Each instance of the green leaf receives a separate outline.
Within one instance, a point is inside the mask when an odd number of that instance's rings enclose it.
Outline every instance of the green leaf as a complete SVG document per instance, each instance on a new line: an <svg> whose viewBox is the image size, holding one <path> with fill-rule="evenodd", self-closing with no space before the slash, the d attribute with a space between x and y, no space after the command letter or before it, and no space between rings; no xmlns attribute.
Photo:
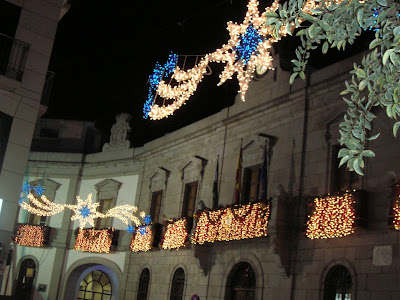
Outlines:
<svg viewBox="0 0 400 300"><path fill-rule="evenodd" d="M353 164L354 169L356 173L362 176L364 175L362 171L361 170L360 166L362 163L362 158L360 157L356 159L355 160Z"/></svg>
<svg viewBox="0 0 400 300"><path fill-rule="evenodd" d="M377 3L381 6L382 6L386 7L387 5L387 1L385 0L377 0Z"/></svg>
<svg viewBox="0 0 400 300"><path fill-rule="evenodd" d="M399 36L400 34L400 26L396 27L393 31L393 33L395 36Z"/></svg>
<svg viewBox="0 0 400 300"><path fill-rule="evenodd" d="M347 155L343 157L340 162L338 167L340 168L341 166L347 162L350 158L350 157L351 156Z"/></svg>
<svg viewBox="0 0 400 300"><path fill-rule="evenodd" d="M268 18L269 17L273 17L277 18L280 16L274 11L269 11L267 12L266 13L266 17Z"/></svg>
<svg viewBox="0 0 400 300"><path fill-rule="evenodd" d="M338 158L343 157L347 155L348 155L349 151L349 149L345 148L341 148L338 153Z"/></svg>
<svg viewBox="0 0 400 300"><path fill-rule="evenodd" d="M366 78L366 74L364 70L360 68L357 68L356 73L357 77L360 78Z"/></svg>
<svg viewBox="0 0 400 300"><path fill-rule="evenodd" d="M392 105L388 105L386 108L386 112L389 118L393 118L392 109L393 105L391 104Z"/></svg>
<svg viewBox="0 0 400 300"><path fill-rule="evenodd" d="M372 140L373 140L377 139L380 135L380 133L379 133L367 139L371 141Z"/></svg>
<svg viewBox="0 0 400 300"><path fill-rule="evenodd" d="M294 84L293 83L298 74L297 72L295 73L293 73L290 77L290 81L289 79L290 84Z"/></svg>
<svg viewBox="0 0 400 300"><path fill-rule="evenodd" d="M400 126L400 122L396 122L393 127L393 134L396 138L397 132Z"/></svg>
<svg viewBox="0 0 400 300"><path fill-rule="evenodd" d="M362 153L363 156L368 157L375 157L375 153L373 151L369 150L364 150Z"/></svg>
<svg viewBox="0 0 400 300"><path fill-rule="evenodd" d="M299 73L299 75L303 80L305 77L305 75L303 71Z"/></svg>
<svg viewBox="0 0 400 300"><path fill-rule="evenodd" d="M383 56L382 62L384 66L385 65L386 65L388 58L389 60L390 55L394 50L392 49L388 49L390 50L387 50Z"/></svg>
<svg viewBox="0 0 400 300"><path fill-rule="evenodd" d="M329 24L325 21L324 20L320 20L319 23L321 27L324 31L329 31L331 28Z"/></svg>
<svg viewBox="0 0 400 300"><path fill-rule="evenodd" d="M364 25L363 24L363 16L364 10L362 6L361 9L360 7L357 11L357 21L360 26Z"/></svg>
<svg viewBox="0 0 400 300"><path fill-rule="evenodd" d="M325 41L322 47L322 53L325 54L327 53L329 46L328 42L326 41Z"/></svg>

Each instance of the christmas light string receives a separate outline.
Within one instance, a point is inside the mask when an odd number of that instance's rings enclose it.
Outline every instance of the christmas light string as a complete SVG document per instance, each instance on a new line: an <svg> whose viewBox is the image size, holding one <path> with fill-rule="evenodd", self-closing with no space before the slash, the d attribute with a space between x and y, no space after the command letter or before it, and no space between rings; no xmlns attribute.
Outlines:
<svg viewBox="0 0 400 300"><path fill-rule="evenodd" d="M396 184L394 187L394 195L393 208L393 213L394 217L393 222L394 227L396 230L400 230L400 185Z"/></svg>
<svg viewBox="0 0 400 300"><path fill-rule="evenodd" d="M96 210L100 204L92 202L92 194L90 193L85 200L84 200L77 196L77 205L63 204L57 204L49 200L43 193L45 189L40 186L33 186L26 182L22 186L21 192L26 194L30 202L25 202L23 197L20 198L19 205L24 209L33 214L41 216L51 216L60 213L67 208L72 210L75 214L71 217L71 221L79 220L79 228L83 229L88 222L94 228L94 220L98 218L116 218L120 220L128 226L126 230L130 233L134 233L134 226L128 224L131 222L140 229L151 224L151 217L143 212L140 213L140 217L143 219L143 223L135 214L137 211L137 207L130 205L122 205L116 206L108 210L104 214ZM34 196L33 191L40 196L40 200Z"/></svg>
<svg viewBox="0 0 400 300"><path fill-rule="evenodd" d="M187 222L186 218L182 218L182 219L172 222L170 222L167 226L166 232L165 232L162 244L162 248L166 250L169 249L174 249L179 250L179 248L184 247L187 240L188 239Z"/></svg>
<svg viewBox="0 0 400 300"><path fill-rule="evenodd" d="M269 50L273 43L277 42L280 38L287 35L287 31L286 26L282 26L279 30L277 39L274 37L271 28L266 25L266 21L268 12L276 11L279 6L279 1L275 0L269 8L268 6L261 15L258 9L259 4L257 0L250 0L247 6L248 9L244 20L242 24L237 24L232 22L228 22L227 27L230 37L229 41L220 48L211 53L206 55L192 68L185 71L176 66L172 73L171 79L172 83L167 83L162 79L166 74L162 73L163 68L157 63L153 73L149 78L156 78L156 80L150 82L148 98L144 106L144 119L148 116L153 120L158 120L170 116L186 102L196 90L206 73L209 62L225 63L226 65L223 71L220 75L220 81L217 85L222 85L226 80L231 79L236 72L240 88L239 91L242 101L245 101L245 95L256 66L262 66L273 70L272 63L273 59ZM313 10L318 6L314 0L307 0L302 10L306 13L313 14ZM167 105L164 102L160 107L155 101L154 90L158 96L167 100L172 100L172 103ZM336 0L334 1L328 1L332 4L339 4L343 0ZM298 26L294 21L291 25L291 30ZM300 24L305 20L299 19L297 23Z"/></svg>
<svg viewBox="0 0 400 300"><path fill-rule="evenodd" d="M314 212L308 216L308 220L306 226L306 236L311 239L322 239L343 237L354 233L355 211L355 207L356 201L353 193L348 191L344 193L336 195L330 195L326 197L319 198L315 198L313 202Z"/></svg>
<svg viewBox="0 0 400 300"><path fill-rule="evenodd" d="M102 229L83 229L79 228L78 235L75 244L74 250L77 250L87 252L105 253L109 253L111 248L114 232L114 228Z"/></svg>
<svg viewBox="0 0 400 300"><path fill-rule="evenodd" d="M216 241L222 241L239 240L267 236L267 228L270 211L270 205L262 203L253 203L255 204L241 205L237 205L212 211L204 211L200 213L197 223L196 229L191 240L193 244L203 244L207 242L212 243Z"/></svg>
<svg viewBox="0 0 400 300"><path fill-rule="evenodd" d="M44 246L47 239L46 234L47 236L49 228L46 226L30 225L26 224L23 224L19 225L17 233L14 239L15 242L21 246L43 247Z"/></svg>

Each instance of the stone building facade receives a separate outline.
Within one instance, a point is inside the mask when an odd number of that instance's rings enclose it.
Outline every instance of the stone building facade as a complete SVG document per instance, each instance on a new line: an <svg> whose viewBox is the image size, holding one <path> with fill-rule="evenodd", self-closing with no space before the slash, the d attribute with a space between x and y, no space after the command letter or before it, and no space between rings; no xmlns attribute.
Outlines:
<svg viewBox="0 0 400 300"><path fill-rule="evenodd" d="M49 246L41 248L17 246L16 281L25 259L32 259L35 276L31 279L34 299L77 299L86 288L88 280L106 273L108 280L102 291L104 299L196 299L194 295L201 299L396 299L400 296L399 279L399 233L389 222L393 197L392 185L399 172L398 142L392 137L390 120L379 112L371 133L382 132L379 140L369 145L377 157L366 162L364 178L336 170L338 127L346 107L339 96L355 57L311 73L309 83L299 80L289 87L289 74L278 67L257 80L252 81L244 103L237 100L235 104L211 116L136 148L120 148L92 154L37 152L30 152L25 178L29 183L41 182L48 185L56 203L74 203L76 196L85 197L91 192L95 201L111 200L110 205L131 204L148 213L153 212L153 223L164 224L167 220L188 217L199 208L212 207L214 178L218 159L219 171L219 205L226 206L234 202L235 178L241 144L243 153L243 194L257 176L248 179L252 171L263 164L265 144L268 151L268 194L270 213L266 236L232 241L218 241L201 245L188 243L177 250L165 250L158 244L146 252L132 252L129 248L132 237L126 230L126 226L117 219L98 227L110 226L119 231L118 243L108 255L73 250L78 223L70 221L71 213L66 211L43 221L54 230ZM314 196L329 194L347 188L365 191L365 196L359 204L360 211L354 233L344 237L328 239L310 239L304 235L304 225ZM19 217L21 223L29 221L29 215L21 211ZM248 198L258 192L247 191ZM196 231L196 219L190 232Z"/></svg>
<svg viewBox="0 0 400 300"><path fill-rule="evenodd" d="M47 71L58 23L69 7L69 1L46 0L42 1L0 0L1 20L0 29L0 282L6 274L5 268L10 246L10 242L16 223L20 187L20 183L24 176L32 139L37 119L44 114L47 108L44 91L52 79L53 73ZM1 294L9 293L3 283Z"/></svg>

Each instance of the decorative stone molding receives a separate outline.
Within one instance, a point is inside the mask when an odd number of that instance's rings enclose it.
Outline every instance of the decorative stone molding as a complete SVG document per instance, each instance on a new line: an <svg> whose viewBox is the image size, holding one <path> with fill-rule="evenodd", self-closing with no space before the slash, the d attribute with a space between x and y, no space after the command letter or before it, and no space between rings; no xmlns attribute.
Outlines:
<svg viewBox="0 0 400 300"><path fill-rule="evenodd" d="M97 192L97 201L99 201L102 199L111 199L115 201L116 201L118 197L118 193L122 183L119 182L112 179L106 179L94 185Z"/></svg>
<svg viewBox="0 0 400 300"><path fill-rule="evenodd" d="M121 113L114 118L116 118L116 122L111 129L110 142L103 145L103 152L119 150L124 149L128 149L130 146L130 142L127 138L128 134L131 130L131 128L129 125L129 121L131 120L131 116L126 113Z"/></svg>

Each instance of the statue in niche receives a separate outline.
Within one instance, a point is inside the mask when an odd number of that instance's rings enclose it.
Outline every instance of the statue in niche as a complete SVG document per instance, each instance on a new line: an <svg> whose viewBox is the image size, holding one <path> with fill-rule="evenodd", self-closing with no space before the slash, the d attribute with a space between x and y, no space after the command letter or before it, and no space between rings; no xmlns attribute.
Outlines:
<svg viewBox="0 0 400 300"><path fill-rule="evenodd" d="M130 143L127 139L128 134L131 129L129 125L129 121L131 120L131 116L126 113L121 113L114 118L116 118L116 122L111 129L110 142L103 145L103 152L124 149L130 148Z"/></svg>

